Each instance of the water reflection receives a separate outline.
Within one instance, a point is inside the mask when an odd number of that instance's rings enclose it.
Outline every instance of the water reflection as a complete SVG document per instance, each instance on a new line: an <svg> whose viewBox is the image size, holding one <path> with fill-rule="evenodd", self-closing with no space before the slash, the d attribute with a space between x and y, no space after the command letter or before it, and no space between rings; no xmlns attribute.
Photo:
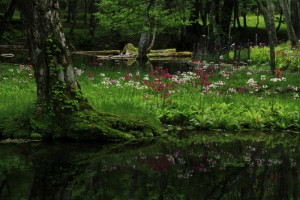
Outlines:
<svg viewBox="0 0 300 200"><path fill-rule="evenodd" d="M75 67L79 68L83 65L89 66L93 65L93 66L107 69L108 68L115 69L117 68L118 70L123 69L138 69L142 70L149 71L155 67L156 65L165 69L168 69L169 73L175 73L179 71L184 72L182 71L187 71L191 70L192 66L192 62L191 58L187 57L172 58L167 57L157 58L158 57L151 58L145 62L134 59L136 58L122 59L97 59L93 56L74 55L72 58Z"/></svg>
<svg viewBox="0 0 300 200"><path fill-rule="evenodd" d="M299 136L276 135L276 137L268 135L247 135L239 136L225 135L213 136L209 134L203 135L188 133L189 137L170 137L153 141L119 144L24 144L20 145L8 144L0 144L0 199L121 199L298 199L300 190L299 167Z"/></svg>

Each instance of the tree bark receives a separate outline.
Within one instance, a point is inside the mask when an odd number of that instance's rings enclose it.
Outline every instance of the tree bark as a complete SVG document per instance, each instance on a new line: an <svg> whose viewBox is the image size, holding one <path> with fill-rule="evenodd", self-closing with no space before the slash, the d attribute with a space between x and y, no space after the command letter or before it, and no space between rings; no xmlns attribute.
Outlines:
<svg viewBox="0 0 300 200"><path fill-rule="evenodd" d="M150 51L153 47L155 42L157 29L155 28L157 27L155 27L152 33L152 37L149 47L147 49L147 53L150 52Z"/></svg>
<svg viewBox="0 0 300 200"><path fill-rule="evenodd" d="M223 34L225 38L224 37L225 42L224 40L225 44L228 39L229 33L229 32L231 24L232 12L233 14L234 8L235 0L225 0L224 3L223 7L222 5L222 10L221 25Z"/></svg>
<svg viewBox="0 0 300 200"><path fill-rule="evenodd" d="M235 0L234 5L234 26L232 27L236 28L236 23L239 30L241 27L241 25L239 17L239 1L237 0Z"/></svg>
<svg viewBox="0 0 300 200"><path fill-rule="evenodd" d="M37 93L36 112L37 116L42 116L50 111L54 111L55 115L60 116L64 113L78 110L80 106L81 93L80 88L75 79L74 69L60 20L59 13L59 5L58 0L23 0L20 7L24 26L24 30L29 42L28 43L29 51L32 64L33 64L37 87Z"/></svg>
<svg viewBox="0 0 300 200"><path fill-rule="evenodd" d="M277 38L275 25L274 14L274 6L272 0L267 0L265 6L261 0L258 0L257 3L259 8L263 15L267 30L269 43L270 51L270 65L271 71L273 74L276 68L275 61L275 47L277 44Z"/></svg>
<svg viewBox="0 0 300 200"><path fill-rule="evenodd" d="M97 0L91 0L90 3L90 18L89 31L89 35L93 37L94 37L96 28L96 20L95 13L97 12L96 1Z"/></svg>
<svg viewBox="0 0 300 200"><path fill-rule="evenodd" d="M214 52L216 57L219 58L220 53L221 49L221 29L217 21L218 12L217 11L218 8L214 1L213 0L209 14L209 19L212 25L213 33L213 37L215 42L214 47Z"/></svg>
<svg viewBox="0 0 300 200"><path fill-rule="evenodd" d="M147 55L147 51L149 44L150 36L149 32L144 32L143 34L142 32L140 39L138 47L138 57L137 59L142 62L142 63L147 61L148 59Z"/></svg>
<svg viewBox="0 0 300 200"><path fill-rule="evenodd" d="M283 12L283 16L284 14L287 29L288 37L292 45L292 47L294 47L298 45L298 41L293 27L291 17L291 13L290 0L280 0L279 2Z"/></svg>
<svg viewBox="0 0 300 200"><path fill-rule="evenodd" d="M245 11L246 7L247 7L247 3L245 1L243 2L244 10L242 14L243 18L243 27L246 28L247 26L247 11Z"/></svg>
<svg viewBox="0 0 300 200"><path fill-rule="evenodd" d="M300 0L291 0L291 16L293 27L295 31L295 33L298 39L300 39L300 22L299 24L300 18Z"/></svg>
<svg viewBox="0 0 300 200"><path fill-rule="evenodd" d="M283 16L283 13L282 8L280 12L279 22L276 29L277 32L280 30L283 19L282 20Z"/></svg>

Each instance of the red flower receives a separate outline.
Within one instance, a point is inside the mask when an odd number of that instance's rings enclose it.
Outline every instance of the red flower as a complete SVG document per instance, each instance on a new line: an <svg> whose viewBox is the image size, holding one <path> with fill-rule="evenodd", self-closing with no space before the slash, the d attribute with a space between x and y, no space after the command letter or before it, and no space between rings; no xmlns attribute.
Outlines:
<svg viewBox="0 0 300 200"><path fill-rule="evenodd" d="M277 78L281 78L282 76L282 71L279 69L274 70L275 73Z"/></svg>

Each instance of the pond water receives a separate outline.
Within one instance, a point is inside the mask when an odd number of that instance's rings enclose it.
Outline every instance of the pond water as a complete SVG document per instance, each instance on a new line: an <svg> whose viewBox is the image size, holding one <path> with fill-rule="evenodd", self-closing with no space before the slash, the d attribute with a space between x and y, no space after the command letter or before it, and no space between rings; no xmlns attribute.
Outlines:
<svg viewBox="0 0 300 200"><path fill-rule="evenodd" d="M107 200L114 199L118 200L129 199L229 199L274 199L299 199L300 191L299 165L300 153L299 136L287 136L287 134L277 134L273 136L266 134L234 135L222 133L203 134L199 133L180 133L179 135L145 141L108 144L91 143L87 144L77 143L45 143L39 142L23 144L0 144L0 199L6 200L15 199L60 199L64 200L73 199L100 199Z"/></svg>
<svg viewBox="0 0 300 200"><path fill-rule="evenodd" d="M159 57L152 58L147 62L146 63L142 63L138 62L135 58L125 59L98 59L97 60L95 56L75 55L72 58L75 67L79 68L83 65L90 66L92 65L96 67L116 69L139 69L148 71L152 69L157 66L161 67L165 69L168 69L168 72L173 73L180 71L186 71L190 70L192 65L192 61L191 57L185 57L171 58L167 57L157 58Z"/></svg>

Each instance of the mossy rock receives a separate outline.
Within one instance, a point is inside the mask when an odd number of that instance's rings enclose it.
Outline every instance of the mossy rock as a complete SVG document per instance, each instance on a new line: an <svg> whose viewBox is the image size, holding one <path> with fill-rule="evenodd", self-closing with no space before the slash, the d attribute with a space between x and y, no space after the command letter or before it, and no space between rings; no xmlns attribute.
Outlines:
<svg viewBox="0 0 300 200"><path fill-rule="evenodd" d="M137 119L138 118L130 117L123 118L117 115L105 113L98 113L94 111L87 111L83 112L79 112L73 115L72 116L69 121L70 125L66 137L70 139L80 140L125 140L142 139L156 136L160 135L160 128L154 126L149 122Z"/></svg>
<svg viewBox="0 0 300 200"><path fill-rule="evenodd" d="M122 54L125 55L138 55L138 48L137 48L131 43L129 43L125 45L122 51Z"/></svg>
<svg viewBox="0 0 300 200"><path fill-rule="evenodd" d="M161 127L145 120L142 120L136 117L128 116L124 117L107 113L99 113L91 109L86 109L86 110L74 113L64 116L64 119L58 119L47 117L36 119L28 117L21 119L14 119L6 120L5 123L0 126L0 139L8 139L6 138L15 139L69 139L79 141L119 141L143 139L160 135L161 133ZM1 122L5 122L2 119Z"/></svg>

